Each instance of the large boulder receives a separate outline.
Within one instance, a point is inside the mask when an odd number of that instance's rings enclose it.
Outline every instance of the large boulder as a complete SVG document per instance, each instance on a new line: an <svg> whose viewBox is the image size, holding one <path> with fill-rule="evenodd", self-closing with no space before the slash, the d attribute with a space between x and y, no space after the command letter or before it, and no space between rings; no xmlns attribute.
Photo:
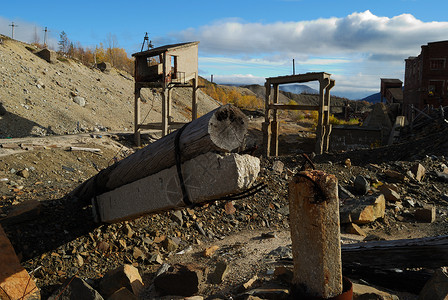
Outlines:
<svg viewBox="0 0 448 300"><path fill-rule="evenodd" d="M45 48L35 53L36 55L50 63L56 63L57 61L57 54L55 51Z"/></svg>
<svg viewBox="0 0 448 300"><path fill-rule="evenodd" d="M102 62L97 64L96 63L96 67L101 71L106 73L110 72L112 66L111 65L109 62Z"/></svg>

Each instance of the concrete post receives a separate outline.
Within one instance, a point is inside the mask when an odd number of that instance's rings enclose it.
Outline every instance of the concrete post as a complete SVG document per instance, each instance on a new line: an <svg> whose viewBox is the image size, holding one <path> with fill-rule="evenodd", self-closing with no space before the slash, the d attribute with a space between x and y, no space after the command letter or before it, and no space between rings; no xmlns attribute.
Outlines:
<svg viewBox="0 0 448 300"><path fill-rule="evenodd" d="M342 294L343 289L342 282L342 269L340 239L339 207L337 178L333 175L328 175L321 171L313 170L301 172L294 177L289 185L289 190L291 234L294 266L293 284L306 296L328 298Z"/></svg>

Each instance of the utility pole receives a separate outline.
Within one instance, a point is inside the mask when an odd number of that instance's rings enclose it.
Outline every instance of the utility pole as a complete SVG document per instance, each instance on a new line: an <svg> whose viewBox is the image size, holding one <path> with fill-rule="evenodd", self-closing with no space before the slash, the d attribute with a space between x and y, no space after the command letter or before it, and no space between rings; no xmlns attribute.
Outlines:
<svg viewBox="0 0 448 300"><path fill-rule="evenodd" d="M44 30L43 29L44 33L44 48L48 47L47 46L46 42L47 40L47 33L48 31L46 26Z"/></svg>
<svg viewBox="0 0 448 300"><path fill-rule="evenodd" d="M142 44L141 52L143 51L145 43L147 43L147 50L148 50L154 47L152 44L152 41L149 40L148 34L146 31L145 35L144 40Z"/></svg>
<svg viewBox="0 0 448 300"><path fill-rule="evenodd" d="M14 24L14 22L11 23L13 24L8 25L12 27L12 33L11 38L14 39L14 27L18 27L18 25Z"/></svg>
<svg viewBox="0 0 448 300"><path fill-rule="evenodd" d="M293 62L293 75L295 75L295 60L294 58L292 64Z"/></svg>

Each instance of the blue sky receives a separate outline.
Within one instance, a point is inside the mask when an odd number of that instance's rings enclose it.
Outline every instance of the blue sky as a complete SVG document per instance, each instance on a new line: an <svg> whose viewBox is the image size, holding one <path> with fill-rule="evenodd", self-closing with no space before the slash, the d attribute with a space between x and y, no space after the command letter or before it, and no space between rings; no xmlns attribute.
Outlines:
<svg viewBox="0 0 448 300"><path fill-rule="evenodd" d="M115 36L119 47L125 48L129 54L139 51L145 32L149 32L150 38L155 46L196 40L200 41L199 65L200 75L209 79L212 73L217 83L249 84L254 83L263 84L266 77L292 74L292 58L296 63L296 73L325 71L332 74L337 83L332 93L357 99L379 91L380 78L398 78L403 80L405 58L419 54L421 45L440 40L448 40L448 0L412 0L325 0L319 1L307 0L187 1L90 1L80 0L66 6L59 1L22 1L3 1L0 11L0 33L11 36L11 21L20 26L15 28L15 39L31 42L36 32L43 41L43 27L49 28L49 43L56 47L60 32L64 30L71 41L78 42L87 47L104 43L111 34Z"/></svg>

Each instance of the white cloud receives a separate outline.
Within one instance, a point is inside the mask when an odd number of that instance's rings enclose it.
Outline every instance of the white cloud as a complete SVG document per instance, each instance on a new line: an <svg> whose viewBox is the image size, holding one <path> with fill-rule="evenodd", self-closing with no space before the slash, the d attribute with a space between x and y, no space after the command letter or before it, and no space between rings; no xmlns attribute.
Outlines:
<svg viewBox="0 0 448 300"><path fill-rule="evenodd" d="M393 17L381 17L373 14L368 10L364 12L355 12L343 18L324 18L308 21L265 23L247 23L237 20L226 20L203 26L197 29L188 29L179 34L180 40L201 40L201 52L217 55L262 55L268 53L291 57L298 54L317 56L327 55L336 56L343 54L361 52L370 54L371 59L395 59L400 56L402 60L408 56L418 54L421 45L433 41L448 39L448 22L424 22L409 14L403 14Z"/></svg>

